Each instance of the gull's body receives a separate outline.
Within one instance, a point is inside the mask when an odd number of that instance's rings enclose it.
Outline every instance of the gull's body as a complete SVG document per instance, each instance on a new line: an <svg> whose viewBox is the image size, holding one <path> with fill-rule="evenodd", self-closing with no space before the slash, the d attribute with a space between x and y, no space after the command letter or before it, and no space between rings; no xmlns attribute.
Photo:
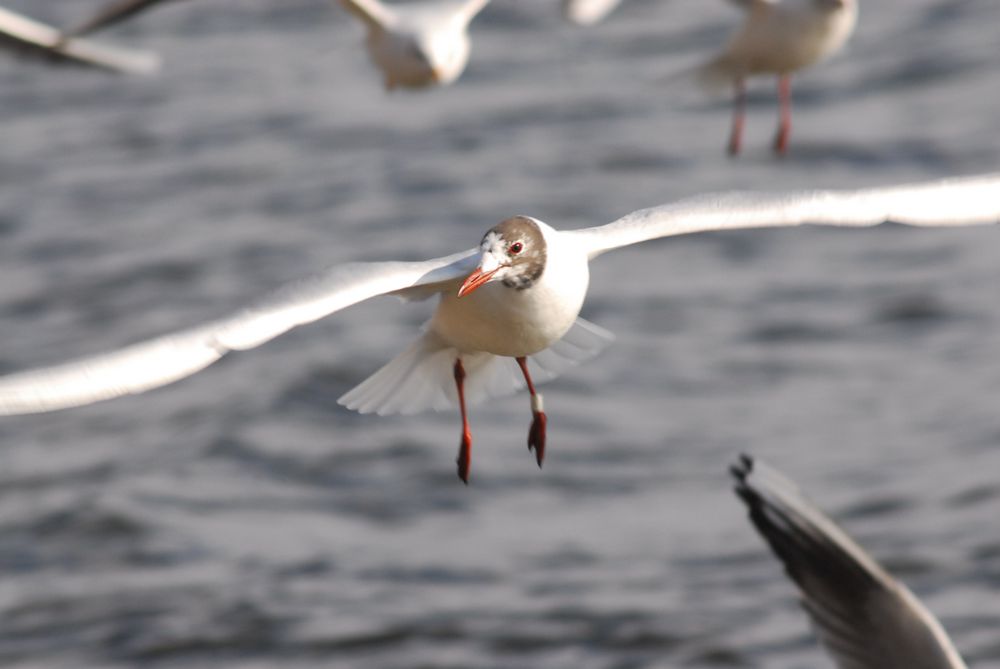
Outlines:
<svg viewBox="0 0 1000 669"><path fill-rule="evenodd" d="M799 589L804 607L809 614L824 645L841 669L967 669L940 623L906 586L895 579L828 517L805 497L794 483L763 463L745 456L732 469L738 495L747 505L751 521L784 565L786 572Z"/></svg>
<svg viewBox="0 0 1000 669"><path fill-rule="evenodd" d="M253 348L301 324L311 322L366 299L389 293L409 300L440 296L426 331L408 349L339 400L346 406L364 413L410 413L459 405L464 419L460 474L466 479L471 438L465 418L465 403L509 394L526 384L532 397L533 421L529 441L540 464L544 451L546 418L532 379L553 378L567 367L593 356L611 339L610 334L578 318L588 287L588 262L610 250L656 238L712 230L816 224L870 226L889 220L912 225L964 225L1000 222L999 173L918 184L842 191L806 191L783 193L731 193L708 195L634 212L608 225L562 232L530 217L513 216L487 232L478 248L428 261L351 263L285 288L256 305L225 318L110 353L60 365L0 377L0 414L36 413L81 405L150 390L201 370L230 351Z"/></svg>
<svg viewBox="0 0 1000 669"><path fill-rule="evenodd" d="M620 4L622 0L562 0L562 12L564 17L571 22L578 25L592 25L602 20Z"/></svg>
<svg viewBox="0 0 1000 669"><path fill-rule="evenodd" d="M146 74L155 71L159 65L157 57L152 54L116 47L86 39L72 38L67 40L58 29L7 9L0 7L0 45L41 54L58 60L125 73Z"/></svg>
<svg viewBox="0 0 1000 669"><path fill-rule="evenodd" d="M455 81L465 69L469 58L470 48L468 25L490 0L429 0L397 6L390 6L378 0L341 0L341 4L364 23L367 29L366 43L372 60L383 73L385 86L388 91L398 87L417 88L449 84Z"/></svg>
<svg viewBox="0 0 1000 669"><path fill-rule="evenodd" d="M768 74L778 76L781 119L773 148L779 153L787 151L791 119L790 81L793 73L816 63L838 51L848 40L857 22L858 0L737 0L746 12L745 21L732 37L722 52L700 68L699 74L707 85L732 85L735 91L733 126L729 143L729 153L736 155L741 149L745 102L745 80L749 77Z"/></svg>

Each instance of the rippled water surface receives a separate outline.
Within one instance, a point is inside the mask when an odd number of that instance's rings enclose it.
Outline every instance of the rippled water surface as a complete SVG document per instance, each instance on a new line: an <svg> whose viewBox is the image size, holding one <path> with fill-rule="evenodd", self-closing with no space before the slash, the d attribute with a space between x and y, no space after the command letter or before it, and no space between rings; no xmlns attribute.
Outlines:
<svg viewBox="0 0 1000 669"><path fill-rule="evenodd" d="M539 471L524 446L530 415L523 394L473 409L474 477L468 489L454 477L457 413L382 418L350 414L334 400L407 344L432 306L376 299L223 362L196 377L146 395L76 410L0 420L0 664L12 667L292 667L479 668L826 667L791 590L730 492L725 467L746 450L787 471L927 601L975 667L1000 667L1000 229L918 230L889 225L879 229L751 231L677 238L609 254L595 263L585 316L619 335L603 356L545 386L550 442L545 470ZM361 49L359 26L323 0L172 2L106 38L159 51L166 61L158 78L128 78L0 60L0 370L9 371L103 350L225 314L284 281L351 259L425 259L470 247L499 219L526 212L564 229L601 223L638 208L710 190L879 184L996 169L1000 153L999 4L993 0L887 0L864 2L859 30L846 53L796 79L796 123L787 160L768 154L775 109L770 80L754 86L745 155L736 161L722 155L730 110L669 76L707 55L739 17L723 2L630 0L602 26L580 31L560 22L554 0L496 0L474 24L472 62L457 86L428 93L385 93ZM7 4L54 21L71 22L95 3L23 0Z"/></svg>

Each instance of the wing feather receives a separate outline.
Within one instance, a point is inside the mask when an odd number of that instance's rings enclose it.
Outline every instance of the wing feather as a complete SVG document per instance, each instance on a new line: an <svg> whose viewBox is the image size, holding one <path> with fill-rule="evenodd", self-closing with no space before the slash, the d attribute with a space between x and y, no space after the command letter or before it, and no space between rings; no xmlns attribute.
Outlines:
<svg viewBox="0 0 1000 669"><path fill-rule="evenodd" d="M76 36L88 34L112 26L146 10L170 0L115 0L104 5L93 15L84 22L67 31L68 35Z"/></svg>
<svg viewBox="0 0 1000 669"><path fill-rule="evenodd" d="M917 226L943 226L1000 223L1000 172L914 184L851 190L813 190L778 193L740 192L709 194L634 212L606 225L567 232L576 237L592 259L609 250L657 238L707 231L748 228L781 227L811 224L863 227L890 221Z"/></svg>
<svg viewBox="0 0 1000 669"><path fill-rule="evenodd" d="M341 5L348 11L373 29L384 28L392 24L396 20L396 16L390 9L377 0L340 0Z"/></svg>
<svg viewBox="0 0 1000 669"><path fill-rule="evenodd" d="M0 377L0 415L35 413L82 405L140 392L171 383L205 368L230 351L253 348L297 326L317 320L351 305L379 295L394 294L406 298L422 298L447 287L469 273L476 263L475 251L470 250L455 255L423 262L386 262L345 264L311 278L287 285L260 302L229 317L107 353L53 366Z"/></svg>
<svg viewBox="0 0 1000 669"><path fill-rule="evenodd" d="M460 13L463 20L467 23L469 23L489 4L490 0L467 0L466 4L462 6Z"/></svg>
<svg viewBox="0 0 1000 669"><path fill-rule="evenodd" d="M0 7L0 37L13 44L42 52L58 58L86 65L99 67L123 73L140 74L148 74L156 71L159 66L159 59L155 54L125 49L89 40L74 38L67 39L55 28L4 8Z"/></svg>
<svg viewBox="0 0 1000 669"><path fill-rule="evenodd" d="M784 565L787 573L799 588L804 607L814 622L825 647L843 669L965 669L965 665L938 621L908 589L890 575L838 526L802 495L794 483L763 463L744 456L732 470L736 483L735 490L748 507L750 519Z"/></svg>

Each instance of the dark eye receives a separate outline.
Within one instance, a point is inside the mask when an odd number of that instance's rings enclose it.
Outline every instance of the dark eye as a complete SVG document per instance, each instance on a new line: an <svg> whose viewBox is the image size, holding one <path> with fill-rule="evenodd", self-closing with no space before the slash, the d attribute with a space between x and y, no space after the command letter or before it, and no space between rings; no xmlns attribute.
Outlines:
<svg viewBox="0 0 1000 669"><path fill-rule="evenodd" d="M515 255L520 253L523 249L523 244L520 242L515 242L509 246L508 251L511 255Z"/></svg>

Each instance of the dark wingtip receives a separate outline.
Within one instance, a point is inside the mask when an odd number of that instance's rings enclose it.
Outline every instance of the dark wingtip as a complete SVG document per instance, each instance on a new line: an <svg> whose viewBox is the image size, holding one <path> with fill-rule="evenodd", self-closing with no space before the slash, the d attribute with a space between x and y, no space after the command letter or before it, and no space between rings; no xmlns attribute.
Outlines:
<svg viewBox="0 0 1000 669"><path fill-rule="evenodd" d="M754 465L754 461L753 457L745 453L741 453L737 461L729 467L729 471L732 477L740 484L745 485L747 477L752 473Z"/></svg>
<svg viewBox="0 0 1000 669"><path fill-rule="evenodd" d="M750 455L745 453L741 453L736 462L729 467L729 471L734 481L733 490L737 496L741 498L746 505L752 510L757 502L758 495L748 482L748 478L753 471L755 462L754 458Z"/></svg>

